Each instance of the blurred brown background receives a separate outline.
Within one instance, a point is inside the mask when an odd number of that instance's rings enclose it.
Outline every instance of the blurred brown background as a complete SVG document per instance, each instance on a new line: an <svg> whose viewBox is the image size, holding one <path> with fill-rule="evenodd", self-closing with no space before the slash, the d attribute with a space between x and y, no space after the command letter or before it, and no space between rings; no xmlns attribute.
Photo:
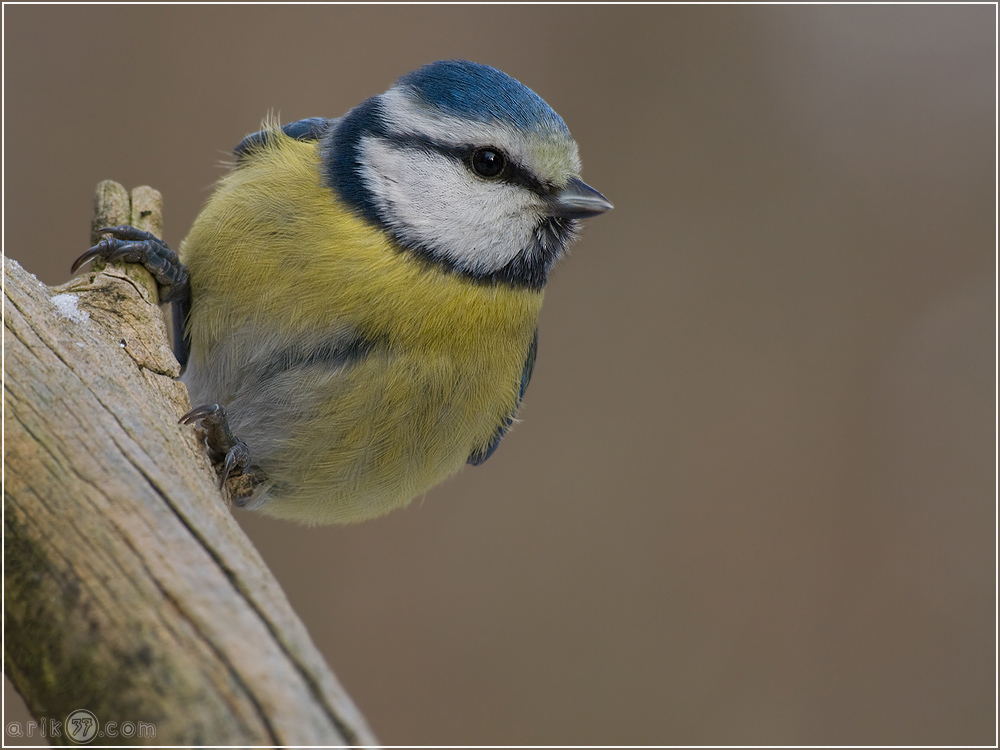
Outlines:
<svg viewBox="0 0 1000 750"><path fill-rule="evenodd" d="M385 743L992 744L995 740L994 7L982 6L613 7L235 7L5 6L5 251L50 285L66 281L70 263L88 244L92 189L102 179L155 186L166 195L166 238L175 248L210 191L228 151L273 108L285 122L313 115L336 116L426 61L461 56L497 66L536 90L563 116L579 142L587 180L617 204L614 212L592 221L548 288L538 365L518 426L493 457L383 520L346 528L307 529L238 512L327 659ZM23 705L7 683L7 721L23 718Z"/></svg>

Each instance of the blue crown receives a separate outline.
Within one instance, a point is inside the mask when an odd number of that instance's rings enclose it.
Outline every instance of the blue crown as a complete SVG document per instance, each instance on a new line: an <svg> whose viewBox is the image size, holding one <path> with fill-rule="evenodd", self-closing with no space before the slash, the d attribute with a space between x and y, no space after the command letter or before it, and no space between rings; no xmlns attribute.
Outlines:
<svg viewBox="0 0 1000 750"><path fill-rule="evenodd" d="M569 134L569 130L559 115L540 97L530 89L504 73L489 66L462 60L451 60L431 63L400 78L396 85L410 88L427 104L448 114L478 121L506 123L527 131L545 131Z"/></svg>

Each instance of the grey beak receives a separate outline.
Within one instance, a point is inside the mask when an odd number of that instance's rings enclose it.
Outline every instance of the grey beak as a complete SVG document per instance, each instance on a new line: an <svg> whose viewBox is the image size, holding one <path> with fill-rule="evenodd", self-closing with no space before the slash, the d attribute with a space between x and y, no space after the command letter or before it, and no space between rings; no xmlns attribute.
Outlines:
<svg viewBox="0 0 1000 750"><path fill-rule="evenodd" d="M589 186L578 178L574 177L569 180L567 186L554 195L551 205L551 216L569 219L578 219L597 215L605 212L613 208L613 204L600 193Z"/></svg>

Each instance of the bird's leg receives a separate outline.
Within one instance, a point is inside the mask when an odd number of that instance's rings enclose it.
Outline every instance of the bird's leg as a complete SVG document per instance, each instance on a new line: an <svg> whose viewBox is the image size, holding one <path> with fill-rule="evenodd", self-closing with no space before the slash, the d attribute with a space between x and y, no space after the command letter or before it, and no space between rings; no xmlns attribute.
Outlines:
<svg viewBox="0 0 1000 750"><path fill-rule="evenodd" d="M101 228L97 233L110 234L76 259L71 269L74 273L83 265L98 257L107 262L120 260L141 265L148 270L157 282L160 301L173 303L175 328L175 353L182 365L186 364L188 349L183 333L183 324L190 306L190 279L188 271L174 251L156 236L128 225ZM180 423L195 424L205 431L205 439L214 460L223 462L220 489L232 472L247 473L251 458L249 447L232 434L224 408L217 403L196 407L180 418Z"/></svg>
<svg viewBox="0 0 1000 750"><path fill-rule="evenodd" d="M194 424L204 430L206 443L214 461L223 461L223 468L220 483L220 488L224 485L231 472L237 468L241 474L250 466L251 454L249 447L245 442L236 438L232 433L224 407L219 404L207 404L196 407L181 417L179 423Z"/></svg>

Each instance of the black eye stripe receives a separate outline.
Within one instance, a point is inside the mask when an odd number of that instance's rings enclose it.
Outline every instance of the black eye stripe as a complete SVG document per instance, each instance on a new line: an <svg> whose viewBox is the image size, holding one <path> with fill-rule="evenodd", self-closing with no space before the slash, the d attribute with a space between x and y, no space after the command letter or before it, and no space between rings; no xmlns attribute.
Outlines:
<svg viewBox="0 0 1000 750"><path fill-rule="evenodd" d="M490 144L482 145L469 144L458 146L444 143L428 137L416 134L391 134L387 133L377 136L400 148L420 150L426 152L441 154L461 162L471 169L470 160L473 153L482 148L490 148L505 154L506 164L504 172L494 179L498 182L502 182L523 187L530 190L543 197L551 195L555 190L541 181L535 175L512 159L509 154Z"/></svg>

